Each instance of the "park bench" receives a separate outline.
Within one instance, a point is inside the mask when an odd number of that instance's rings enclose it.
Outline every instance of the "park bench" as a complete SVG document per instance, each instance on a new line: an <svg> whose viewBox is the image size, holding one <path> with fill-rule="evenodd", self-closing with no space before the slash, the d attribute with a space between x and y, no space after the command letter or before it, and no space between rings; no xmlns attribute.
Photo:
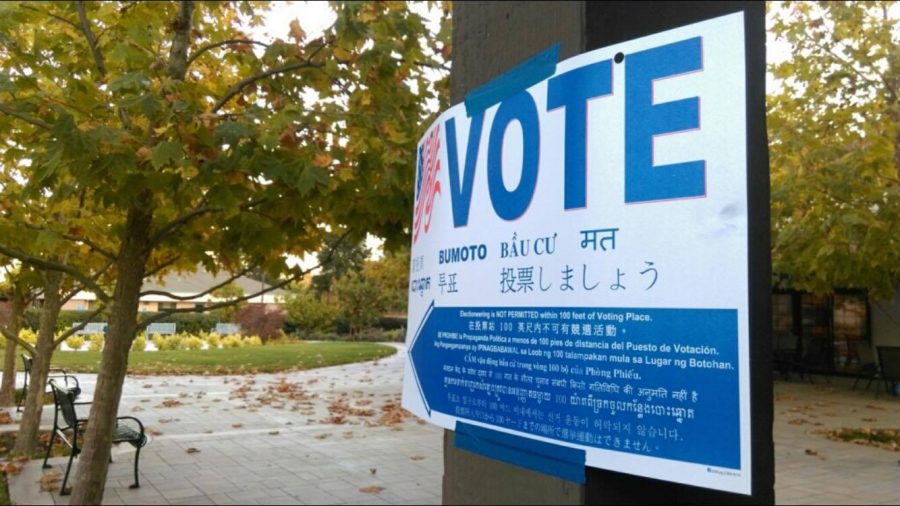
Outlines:
<svg viewBox="0 0 900 506"><path fill-rule="evenodd" d="M148 336L157 335L172 335L176 334L177 327L175 323L153 323L148 326L146 332Z"/></svg>
<svg viewBox="0 0 900 506"><path fill-rule="evenodd" d="M220 323L215 324L214 332L220 335L224 335L239 334L242 327L238 324L232 323Z"/></svg>
<svg viewBox="0 0 900 506"><path fill-rule="evenodd" d="M59 386L54 379L50 383L54 396L55 405L54 424L43 465L44 469L52 467L47 464L55 439L59 438L71 449L65 474L60 491L60 495L67 495L71 492L66 486L73 460L81 451L80 438L89 419L77 417L76 405L90 404L90 402L75 402L74 392ZM129 488L140 488L138 469L141 448L145 446L149 441L141 421L134 417L128 416L117 417L117 424L114 430L112 440L113 444L128 443L137 449L134 462L134 483Z"/></svg>
<svg viewBox="0 0 900 506"><path fill-rule="evenodd" d="M68 374L65 369L57 368L50 368L48 379L61 378L64 380L66 388L74 392L76 397L82 392L77 378L73 375ZM32 370L33 358L28 355L23 353L21 356L23 361L24 379L23 394L17 402L17 412L21 412L27 393Z"/></svg>
<svg viewBox="0 0 900 506"><path fill-rule="evenodd" d="M884 382L885 389L892 394L897 394L897 385L900 380L900 346L878 346L877 349L879 363L878 367L880 379Z"/></svg>
<svg viewBox="0 0 900 506"><path fill-rule="evenodd" d="M75 335L105 335L109 324L102 322L91 322L86 324L83 328L74 332ZM79 323L73 323L73 327L80 325Z"/></svg>

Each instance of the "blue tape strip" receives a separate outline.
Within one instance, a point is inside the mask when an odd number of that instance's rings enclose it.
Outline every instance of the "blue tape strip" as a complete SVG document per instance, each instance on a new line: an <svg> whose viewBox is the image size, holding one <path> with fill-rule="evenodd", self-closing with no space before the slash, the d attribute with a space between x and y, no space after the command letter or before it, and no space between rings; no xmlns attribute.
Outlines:
<svg viewBox="0 0 900 506"><path fill-rule="evenodd" d="M558 43L548 49L526 61L504 74L498 77L467 94L465 98L465 104L467 116L471 117L515 94L553 75L556 69L556 64L559 57L560 45Z"/></svg>
<svg viewBox="0 0 900 506"><path fill-rule="evenodd" d="M525 438L460 422L456 422L454 442L455 447L521 467L581 484L585 484L585 451Z"/></svg>

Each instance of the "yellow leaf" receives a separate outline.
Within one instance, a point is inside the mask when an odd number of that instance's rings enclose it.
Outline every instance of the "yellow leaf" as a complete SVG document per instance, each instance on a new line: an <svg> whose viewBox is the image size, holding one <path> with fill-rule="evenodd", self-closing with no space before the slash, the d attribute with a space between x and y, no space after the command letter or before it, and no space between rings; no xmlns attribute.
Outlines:
<svg viewBox="0 0 900 506"><path fill-rule="evenodd" d="M301 27L298 20L295 19L290 22L290 29L289 36L298 42L302 41L306 35L304 31Z"/></svg>

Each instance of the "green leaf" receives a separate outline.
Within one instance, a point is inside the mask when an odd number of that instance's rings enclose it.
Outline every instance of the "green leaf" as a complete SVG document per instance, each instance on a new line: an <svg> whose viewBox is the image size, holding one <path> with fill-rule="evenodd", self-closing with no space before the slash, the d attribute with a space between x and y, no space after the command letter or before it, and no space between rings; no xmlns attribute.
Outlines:
<svg viewBox="0 0 900 506"><path fill-rule="evenodd" d="M167 166L174 165L183 158L183 154L182 145L179 143L166 141L160 143L152 149L150 158L152 166L158 169Z"/></svg>

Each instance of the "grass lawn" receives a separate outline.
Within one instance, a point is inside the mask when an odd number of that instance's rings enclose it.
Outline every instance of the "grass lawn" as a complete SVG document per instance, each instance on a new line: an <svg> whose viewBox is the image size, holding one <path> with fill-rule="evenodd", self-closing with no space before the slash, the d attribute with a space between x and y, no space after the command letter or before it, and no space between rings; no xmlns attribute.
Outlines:
<svg viewBox="0 0 900 506"><path fill-rule="evenodd" d="M324 342L320 343L297 343L263 346L193 351L189 350L141 352L131 352L128 369L130 374L152 375L175 374L223 374L262 373L322 367L378 359L394 354L397 349L384 345L369 343ZM97 373L100 361L100 352L84 351L57 352L53 355L52 366L63 368L70 372Z"/></svg>

